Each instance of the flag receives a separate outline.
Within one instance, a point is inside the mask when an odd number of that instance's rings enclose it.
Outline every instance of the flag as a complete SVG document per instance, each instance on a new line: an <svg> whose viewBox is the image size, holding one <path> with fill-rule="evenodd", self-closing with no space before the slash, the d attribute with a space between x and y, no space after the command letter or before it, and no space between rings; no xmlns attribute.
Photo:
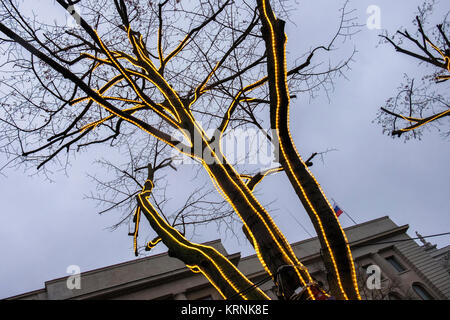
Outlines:
<svg viewBox="0 0 450 320"><path fill-rule="evenodd" d="M337 204L335 204L334 209L336 216L339 217L343 212L344 211L340 208L339 207Z"/></svg>

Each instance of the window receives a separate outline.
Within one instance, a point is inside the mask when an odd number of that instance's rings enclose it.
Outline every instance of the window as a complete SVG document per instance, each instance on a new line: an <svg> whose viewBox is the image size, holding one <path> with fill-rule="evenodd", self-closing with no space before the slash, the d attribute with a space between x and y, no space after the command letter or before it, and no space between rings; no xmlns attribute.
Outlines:
<svg viewBox="0 0 450 320"><path fill-rule="evenodd" d="M423 300L434 300L434 299L421 285L417 284L413 284L412 287L415 293Z"/></svg>
<svg viewBox="0 0 450 320"><path fill-rule="evenodd" d="M406 268L399 262L398 261L394 256L389 256L391 257L387 257L386 259L394 268L397 272L401 272L406 271Z"/></svg>

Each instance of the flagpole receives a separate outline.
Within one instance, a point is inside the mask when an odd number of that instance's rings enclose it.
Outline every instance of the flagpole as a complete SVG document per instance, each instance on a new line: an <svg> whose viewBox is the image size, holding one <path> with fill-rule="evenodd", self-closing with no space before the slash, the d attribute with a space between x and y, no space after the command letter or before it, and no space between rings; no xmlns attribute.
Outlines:
<svg viewBox="0 0 450 320"><path fill-rule="evenodd" d="M357 225L356 221L344 210L340 207L339 207L343 212L344 213L348 216L355 225ZM332 200L334 205L333 204L333 208L337 203L332 197L331 200Z"/></svg>
<svg viewBox="0 0 450 320"><path fill-rule="evenodd" d="M355 225L357 225L357 224L353 218L344 210L342 211L352 220Z"/></svg>

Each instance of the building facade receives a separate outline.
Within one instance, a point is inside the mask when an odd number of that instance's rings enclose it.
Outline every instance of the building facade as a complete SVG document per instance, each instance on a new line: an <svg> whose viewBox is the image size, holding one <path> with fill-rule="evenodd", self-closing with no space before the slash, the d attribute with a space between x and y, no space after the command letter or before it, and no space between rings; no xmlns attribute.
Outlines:
<svg viewBox="0 0 450 320"><path fill-rule="evenodd" d="M408 225L399 226L386 216L344 229L351 247L357 270L361 295L365 299L378 299L401 300L406 299L429 300L446 300L450 298L450 246L438 249L420 237L423 245L417 243L407 235ZM222 299L220 295L209 283L203 275L191 272L180 260L169 257L167 253L164 253L81 273L79 280L79 289L68 286L69 277L47 281L42 289L7 298L11 300L29 299L36 300L86 299L158 300L162 299L181 300ZM277 299L274 283L267 276L255 255L243 257L238 253L228 254L220 240L206 243L214 247L234 263L254 283L265 282L260 286L272 299ZM306 266L313 277L327 288L327 275L321 258L319 241L316 237L292 244L294 251L302 263Z"/></svg>

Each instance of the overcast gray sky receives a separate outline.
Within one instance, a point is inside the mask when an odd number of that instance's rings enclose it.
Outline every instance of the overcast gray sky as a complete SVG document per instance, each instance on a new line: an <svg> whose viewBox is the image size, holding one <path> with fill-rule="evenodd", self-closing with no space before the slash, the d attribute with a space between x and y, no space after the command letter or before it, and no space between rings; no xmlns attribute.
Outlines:
<svg viewBox="0 0 450 320"><path fill-rule="evenodd" d="M450 159L449 140L441 138L436 130L425 132L422 141L403 141L382 135L380 126L372 121L387 98L393 96L405 73L420 77L416 61L395 52L390 45L377 46L381 30L370 30L365 27L347 43L339 44L343 56L355 47L358 51L346 79L337 80L329 101L324 94L312 101L306 95L292 102L291 111L291 130L298 149L304 158L314 152L334 148L338 150L327 154L324 163L316 160L312 170L328 197L334 199L359 223L387 215L398 225L410 224L409 234L413 237L416 230L425 235L450 231L449 206L450 172L447 166ZM94 202L83 200L83 195L96 188L86 176L86 171L94 174L91 164L100 155L92 152L78 154L66 176L56 168L51 184L42 177L30 177L34 170L24 172L8 171L6 177L0 176L0 199L2 206L0 217L0 250L2 259L0 270L0 298L42 288L45 281L64 276L69 265L78 265L85 271L134 259L131 240L125 227L112 233L106 229L118 221L119 215L98 215ZM288 23L287 32L289 57L295 57L315 46L329 41L339 21L339 8L343 1L317 0L301 1L291 19L296 25ZM262 203L277 200L272 206L276 221L291 243L310 237L286 212L292 212L313 235L315 231L283 173L266 178L258 188ZM368 16L365 11L370 4L381 8L381 27L393 32L403 25L413 31L411 22L420 0L391 1L359 0L350 3L350 8L355 8L360 23L365 23ZM254 253L243 237L238 241L233 236L222 236L228 253L241 252L244 256ZM200 232L194 239L200 241L212 240L218 237L214 227ZM429 240L441 247L450 243L450 237L440 237ZM42 7L54 13L52 0L41 0ZM348 227L354 223L343 214L340 219L343 226ZM328 62L329 55L317 55L315 62ZM448 11L449 4L442 1L437 8ZM162 248L155 248L155 252L161 252Z"/></svg>

